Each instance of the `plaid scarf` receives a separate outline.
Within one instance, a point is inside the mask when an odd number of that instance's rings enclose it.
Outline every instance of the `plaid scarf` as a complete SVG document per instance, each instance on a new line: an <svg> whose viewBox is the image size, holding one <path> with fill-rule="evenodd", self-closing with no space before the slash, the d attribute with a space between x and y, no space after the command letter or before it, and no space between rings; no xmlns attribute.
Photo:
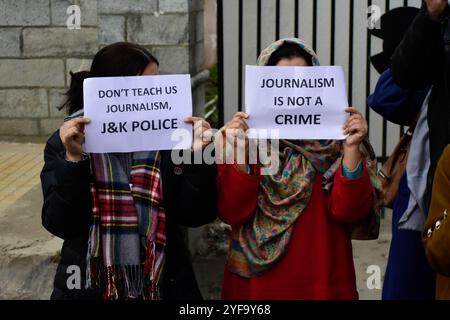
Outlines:
<svg viewBox="0 0 450 320"><path fill-rule="evenodd" d="M90 154L92 174L94 178L91 188L93 207L93 222L90 233L87 261L87 288L94 288L100 290L104 300L129 299L143 299L154 300L160 298L159 286L164 263L166 238L165 211L161 202L162 198L159 167L160 161L160 152L138 152L126 154Z"/></svg>
<svg viewBox="0 0 450 320"><path fill-rule="evenodd" d="M294 224L307 206L310 199L316 174L320 173L323 177L323 189L330 191L332 187L332 179L342 163L342 143L338 141L294 141L280 140L280 166L276 174L263 176L258 195L256 212L253 218L234 230L227 261L227 266L230 271L243 277L250 278L260 275L271 269L284 255L288 249ZM375 155L369 141L365 140L361 149L374 191L374 204L370 213L366 219L359 224L351 227L349 231L353 239L362 240L376 239L378 236L381 210L382 206L381 187L377 177L377 163ZM286 41L297 44L312 56L313 65L320 65L317 57L313 50L300 39L281 39L272 44L262 52L258 60L258 65L267 65L271 55Z"/></svg>

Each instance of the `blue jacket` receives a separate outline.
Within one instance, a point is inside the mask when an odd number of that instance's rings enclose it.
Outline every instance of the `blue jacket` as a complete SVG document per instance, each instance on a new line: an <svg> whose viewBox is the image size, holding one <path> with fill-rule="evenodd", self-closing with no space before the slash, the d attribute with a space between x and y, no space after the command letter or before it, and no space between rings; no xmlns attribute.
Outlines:
<svg viewBox="0 0 450 320"><path fill-rule="evenodd" d="M429 88L417 91L418 90L408 90L400 88L394 81L390 69L387 69L380 77L377 83L374 93L368 97L368 104L371 109L389 121L399 125L409 126L415 120L425 98L429 90Z"/></svg>

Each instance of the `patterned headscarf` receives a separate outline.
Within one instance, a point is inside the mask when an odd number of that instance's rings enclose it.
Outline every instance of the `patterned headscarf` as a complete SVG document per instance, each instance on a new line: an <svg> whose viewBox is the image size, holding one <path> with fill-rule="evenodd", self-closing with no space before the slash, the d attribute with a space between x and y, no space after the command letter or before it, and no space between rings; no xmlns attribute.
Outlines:
<svg viewBox="0 0 450 320"><path fill-rule="evenodd" d="M263 176L258 195L256 212L254 217L239 227L233 229L233 238L230 248L227 265L229 270L241 276L249 278L257 276L267 271L281 259L287 251L292 234L294 223L308 205L312 192L314 180L317 173L323 176L323 188L329 190L332 186L332 179L339 168L342 161L342 142L337 140L319 141L296 141L280 140L280 165L276 174ZM374 239L378 238L380 206L380 188L376 173L376 158L372 148L366 140L362 152L375 190L374 194L375 204L371 214L362 224L353 228L352 235L354 239ZM266 66L272 54L286 42L298 44L305 51L311 55L314 66L319 66L319 61L314 51L300 39L291 38L276 41L263 51L258 59L258 66Z"/></svg>

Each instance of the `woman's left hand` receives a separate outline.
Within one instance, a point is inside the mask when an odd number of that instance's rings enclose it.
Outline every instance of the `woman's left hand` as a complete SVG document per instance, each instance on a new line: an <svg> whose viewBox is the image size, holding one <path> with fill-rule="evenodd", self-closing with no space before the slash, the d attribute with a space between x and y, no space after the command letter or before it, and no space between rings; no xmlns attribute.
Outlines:
<svg viewBox="0 0 450 320"><path fill-rule="evenodd" d="M348 107L345 111L351 114L343 126L344 134L348 135L345 141L345 147L359 147L360 143L365 139L368 133L368 125L362 114L357 109L353 107Z"/></svg>
<svg viewBox="0 0 450 320"><path fill-rule="evenodd" d="M210 125L207 121L200 117L188 117L184 119L184 122L193 125L193 151L200 151L204 149L208 145L212 142L212 130Z"/></svg>

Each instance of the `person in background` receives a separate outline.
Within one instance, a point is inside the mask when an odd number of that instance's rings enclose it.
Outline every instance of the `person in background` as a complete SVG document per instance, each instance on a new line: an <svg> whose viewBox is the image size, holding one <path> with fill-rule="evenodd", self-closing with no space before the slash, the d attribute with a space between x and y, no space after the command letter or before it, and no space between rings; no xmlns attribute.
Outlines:
<svg viewBox="0 0 450 320"><path fill-rule="evenodd" d="M408 172L408 167L400 181L398 191L393 205L392 220L392 236L383 287L382 300L429 300L435 298L435 274L428 264L421 240L421 234L427 213L426 206L418 205L413 195L420 195L422 204L429 190L425 190L429 161L429 153L426 149L427 143L417 143L424 140L415 139L414 150L410 150L408 163L415 163L413 172ZM421 110L428 90L414 91L404 90L394 83L389 68L381 75L374 92L368 99L368 106L388 120L398 125L409 126L415 122ZM422 177L423 184L418 185L415 179L408 179L408 174L413 177ZM428 136L428 129L424 125L423 135ZM424 116L422 123L427 120ZM418 153L423 157L417 157ZM414 192L412 195L411 188Z"/></svg>
<svg viewBox="0 0 450 320"><path fill-rule="evenodd" d="M422 217L421 222L415 225L411 223L415 216L410 214L416 209L421 209L420 206L409 206L415 195L421 194L422 199L426 198L427 190L417 190L419 186L415 183L416 179L409 179L406 171L400 181L397 195L393 204L392 221L392 237L384 280L382 295L382 300L431 300L435 298L435 273L430 267L426 258L421 238L421 233L427 209L416 214ZM368 99L368 106L387 120L398 125L409 126L414 125L420 113L429 88L414 90L403 89L394 82L390 68L390 58L420 9L415 8L403 7L389 11L381 17L381 28L371 30L372 34L383 39L383 52L371 58L374 66L381 74L374 92ZM412 151L410 158L417 164L410 174L415 177L422 176L423 186L426 185L427 172L429 165L429 152L425 149L428 143L416 143L416 149ZM424 136L428 136L428 130L425 125ZM424 159L416 155L423 155ZM426 161L417 161L421 159ZM426 208L426 204L422 208Z"/></svg>
<svg viewBox="0 0 450 320"><path fill-rule="evenodd" d="M450 79L450 26L448 22L450 15L448 0L425 0L420 11L412 23L405 36L393 54L391 61L391 71L394 82L403 89L410 90L420 90L432 86L427 109L427 122L429 129L429 152L430 164L426 184L427 190L431 190L436 167L444 149L450 142L450 91L448 86ZM430 193L426 201L426 208L430 203Z"/></svg>
<svg viewBox="0 0 450 320"><path fill-rule="evenodd" d="M55 278L52 299L175 299L179 300L202 299L191 263L186 240L186 227L196 227L213 221L217 216L216 165L175 165L171 159L171 151L99 154L83 154L84 128L90 121L82 116L83 102L83 80L90 77L102 77L152 75L158 74L159 62L145 47L130 43L115 43L100 50L95 56L90 70L73 74L65 105L71 117L48 139L44 153L45 163L41 175L44 202L42 210L42 224L51 233L64 240L61 255ZM206 146L199 138L210 128L203 120L194 135L194 149ZM68 287L73 266L77 266L81 272L81 287ZM201 121L196 118L188 118L187 122Z"/></svg>
<svg viewBox="0 0 450 320"><path fill-rule="evenodd" d="M354 108L347 108L347 112L352 114L346 122L343 129L348 136L345 141L280 141L280 165L275 175L261 175L261 166L238 163L218 165L219 218L232 226L232 231L222 290L223 299L358 299L352 251L352 227L374 216L373 206L377 201L371 181L376 181L375 164L360 152L360 147L367 134L367 124L362 115ZM259 66L318 66L318 59L313 50L300 39L283 39L272 44L262 52L258 60ZM247 131L247 114L240 112L226 125L224 131L227 138L232 138L235 130ZM245 143L238 143L236 148L245 148Z"/></svg>

